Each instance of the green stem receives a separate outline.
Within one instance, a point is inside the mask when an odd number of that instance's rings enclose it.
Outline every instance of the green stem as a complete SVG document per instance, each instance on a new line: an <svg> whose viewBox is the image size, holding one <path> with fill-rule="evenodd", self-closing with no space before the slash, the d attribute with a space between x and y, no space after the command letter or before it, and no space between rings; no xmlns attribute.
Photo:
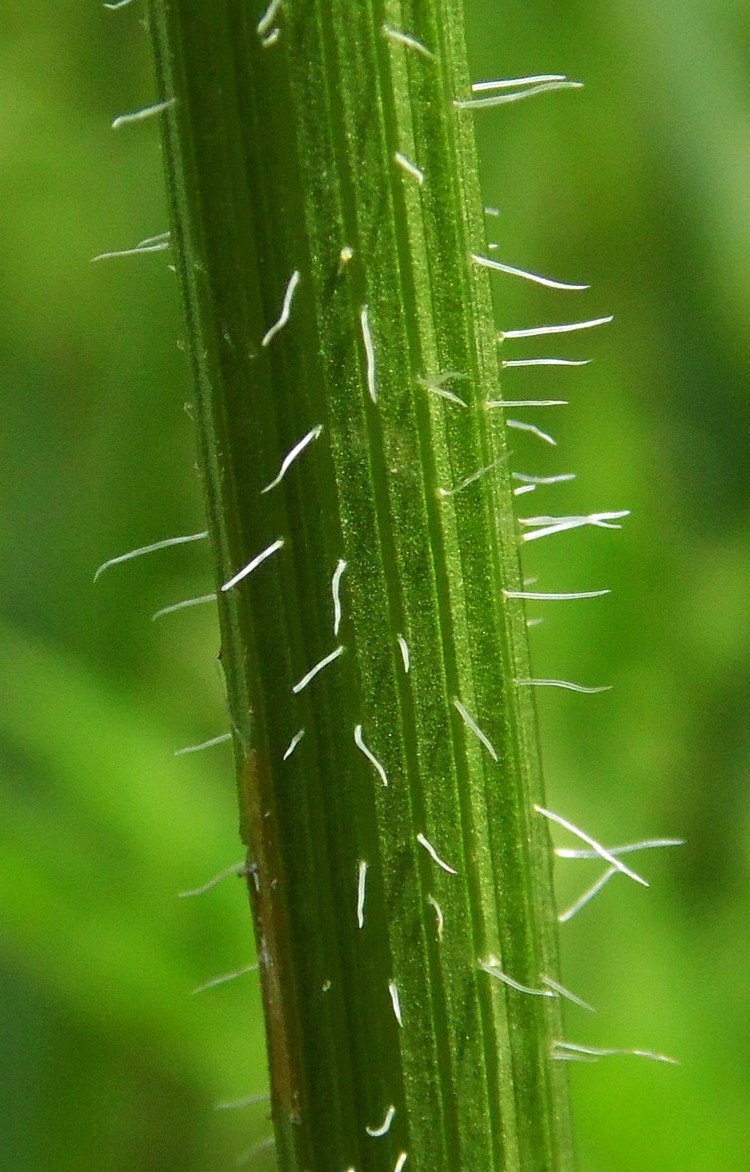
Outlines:
<svg viewBox="0 0 750 1172"><path fill-rule="evenodd" d="M571 1164L565 1066L550 1059L552 1040L561 1036L558 999L517 991L479 966L489 960L523 986L540 991L557 970L550 848L545 825L532 806L543 801L533 700L514 680L530 676L523 609L500 594L521 584L503 420L484 405L498 398L499 373L488 276L469 259L485 241L470 113L452 105L468 88L460 0L287 0L267 10L244 0L150 0L150 22L161 99L175 99L162 117L173 236L195 378L200 459L219 586L257 559L253 572L219 594L224 670L235 737L241 817L262 979L279 1168L389 1171L401 1166L442 1172L569 1168Z"/></svg>

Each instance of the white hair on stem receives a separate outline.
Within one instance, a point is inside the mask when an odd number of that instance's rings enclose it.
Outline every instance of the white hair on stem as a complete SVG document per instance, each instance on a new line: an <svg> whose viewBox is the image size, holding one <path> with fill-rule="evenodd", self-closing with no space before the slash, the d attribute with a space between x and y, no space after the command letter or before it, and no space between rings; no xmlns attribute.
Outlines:
<svg viewBox="0 0 750 1172"><path fill-rule="evenodd" d="M615 857L643 850L656 849L685 845L686 840L674 838L661 838L657 839L650 839L608 848L609 852ZM598 852L591 850L581 850L570 848L556 848L555 853L559 858L578 859L593 859L598 857Z"/></svg>
<svg viewBox="0 0 750 1172"><path fill-rule="evenodd" d="M545 687L557 688L581 694L590 695L612 691L612 685L593 686L583 685L568 680L548 678L519 678L515 681L518 686Z"/></svg>
<svg viewBox="0 0 750 1172"><path fill-rule="evenodd" d="M232 738L232 732L226 732L208 739L203 742L183 747L174 752L175 757L196 753L218 745L230 742Z"/></svg>
<svg viewBox="0 0 750 1172"><path fill-rule="evenodd" d="M582 88L582 83L565 80L556 80L538 84L524 89L510 92L503 92L487 97L454 100L454 108L475 110L503 105L523 100L541 94L558 90ZM503 83L494 83L497 88Z"/></svg>
<svg viewBox="0 0 750 1172"><path fill-rule="evenodd" d="M472 261L482 267L509 275L516 276L542 286L556 290L571 291L583 291L591 287L585 284L575 284L559 281L513 266L495 260L473 252L471 256Z"/></svg>
<svg viewBox="0 0 750 1172"><path fill-rule="evenodd" d="M295 292L301 278L301 274L299 270L294 270L289 280L284 294L281 312L277 320L264 335L261 343L263 347L267 347L275 336L286 326L290 318L292 302Z"/></svg>
<svg viewBox="0 0 750 1172"><path fill-rule="evenodd" d="M395 981L391 980L388 985L389 993L391 1000L394 1015L399 1026L403 1027L402 1013L398 988Z"/></svg>
<svg viewBox="0 0 750 1172"><path fill-rule="evenodd" d="M468 407L468 403L456 393L448 388L445 384L455 380L467 380L469 375L458 371L446 371L439 375L428 377L418 376L417 381L432 394L464 408Z"/></svg>
<svg viewBox="0 0 750 1172"><path fill-rule="evenodd" d="M623 527L615 522L629 515L629 510L619 510L593 513L585 515L570 515L564 516L544 515L519 519L519 523L526 527L534 526L541 527L559 524L576 524L585 523L608 529L619 529Z"/></svg>
<svg viewBox="0 0 750 1172"><path fill-rule="evenodd" d="M598 1057L588 1057L581 1054L566 1052L553 1052L551 1049L550 1057L558 1061L574 1061L582 1063L593 1064L599 1061Z"/></svg>
<svg viewBox="0 0 750 1172"><path fill-rule="evenodd" d="M257 962L244 966L236 970L219 975L194 988L192 992L195 995L225 984L229 983L245 975L258 971L259 966Z"/></svg>
<svg viewBox="0 0 750 1172"><path fill-rule="evenodd" d="M230 590L245 578L251 574L266 560L281 549L285 543L283 538L279 538L259 553L248 563L225 583L221 587L222 593Z"/></svg>
<svg viewBox="0 0 750 1172"><path fill-rule="evenodd" d="M479 962L479 968L516 991L529 995L553 998L561 997L593 1013L593 1007L551 978L540 976L540 983L546 987L541 989L528 986L512 978L501 969L499 961L493 955L485 962Z"/></svg>
<svg viewBox="0 0 750 1172"><path fill-rule="evenodd" d="M515 408L548 407L569 405L569 400L510 400L501 399L499 400L490 400L485 403L486 409L503 408Z"/></svg>
<svg viewBox="0 0 750 1172"><path fill-rule="evenodd" d="M542 75L532 75L519 78L504 79L476 82L471 84L471 89L473 93L510 89L520 86L529 86L552 82L567 81L566 75L556 74L544 74Z"/></svg>
<svg viewBox="0 0 750 1172"><path fill-rule="evenodd" d="M491 464L479 469L461 481L458 485L451 489L446 489L440 486L437 490L439 496L443 498L450 498L473 484L498 467L505 457L501 457Z"/></svg>
<svg viewBox="0 0 750 1172"><path fill-rule="evenodd" d="M406 1151L402 1151L399 1155L397 1159L396 1163L394 1167L394 1172L403 1172L403 1168L404 1168L408 1158L408 1154Z"/></svg>
<svg viewBox="0 0 750 1172"><path fill-rule="evenodd" d="M216 601L218 597L216 591L208 594L203 595L183 600L177 603L163 607L156 611L151 617L152 621L173 613L196 606Z"/></svg>
<svg viewBox="0 0 750 1172"><path fill-rule="evenodd" d="M379 1127L373 1128L367 1126L365 1129L367 1134L373 1138L385 1136L390 1129L394 1117L396 1113L396 1109L394 1105L390 1105L387 1110L383 1123Z"/></svg>
<svg viewBox="0 0 750 1172"><path fill-rule="evenodd" d="M554 484L572 481L576 478L576 474L561 474L550 476L539 476L526 474L519 472L512 472L512 478L520 481L525 484L536 486L552 485Z"/></svg>
<svg viewBox="0 0 750 1172"><path fill-rule="evenodd" d="M229 1100L217 1102L214 1106L214 1110L237 1110L246 1108L257 1104L269 1102L271 1097L269 1092L249 1095L233 1100Z"/></svg>
<svg viewBox="0 0 750 1172"><path fill-rule="evenodd" d="M541 983L547 986L557 995L590 1012L595 1012L594 1007L573 993L554 979L544 976L540 976Z"/></svg>
<svg viewBox="0 0 750 1172"><path fill-rule="evenodd" d="M552 592L518 591L502 589L503 596L509 599L517 599L535 601L567 601L587 599L605 596L611 593L611 589L604 589L592 591L570 592L564 592L560 593Z"/></svg>
<svg viewBox="0 0 750 1172"><path fill-rule="evenodd" d="M169 538L137 548L128 552L107 560L98 567L94 575L94 582L96 582L102 573L111 567L159 550L206 539L208 535L208 530L197 533Z"/></svg>
<svg viewBox="0 0 750 1172"><path fill-rule="evenodd" d="M368 867L368 863L364 860L359 862L358 871L357 900L356 909L357 921L360 931L364 926L364 911L366 891L366 880Z"/></svg>
<svg viewBox="0 0 750 1172"><path fill-rule="evenodd" d="M676 1059L657 1052L639 1049L609 1048L590 1047L579 1044L560 1041L554 1041L552 1049L552 1059L564 1059L572 1055L581 1055L595 1058L613 1056L635 1056L673 1065L679 1065Z"/></svg>
<svg viewBox="0 0 750 1172"><path fill-rule="evenodd" d="M319 437L323 430L323 425L316 425L301 438L292 448L283 459L277 476L261 490L261 494L265 494L277 486L283 479L290 467L306 448L310 444Z"/></svg>
<svg viewBox="0 0 750 1172"><path fill-rule="evenodd" d="M447 388L432 386L428 386L428 391L435 396L441 398L458 406L468 408L468 403L454 392Z"/></svg>
<svg viewBox="0 0 750 1172"><path fill-rule="evenodd" d="M617 868L612 864L574 903L558 915L558 922L567 923L592 900L618 872ZM608 848L609 854L616 858L624 854L640 850L684 845L684 839L653 839L627 845ZM561 858L590 860L598 857L598 852L593 850L581 850L570 848L555 848L555 854Z"/></svg>
<svg viewBox="0 0 750 1172"><path fill-rule="evenodd" d="M292 688L292 693L297 694L304 690L313 679L326 667L332 663L344 653L344 649L343 645L339 645L335 650L324 657L307 672Z"/></svg>
<svg viewBox="0 0 750 1172"><path fill-rule="evenodd" d="M403 635L398 635L397 640L403 664L404 671L407 675L410 670L410 653L408 644Z"/></svg>
<svg viewBox="0 0 750 1172"><path fill-rule="evenodd" d="M516 991L530 995L552 998L558 996L551 988L539 989L527 986L517 981L502 971L499 961L494 956L490 956L486 961L479 961L479 968Z"/></svg>
<svg viewBox="0 0 750 1172"><path fill-rule="evenodd" d="M397 151L394 155L395 161L399 166L403 170L421 186L423 185L425 177L424 171L420 168L402 152Z"/></svg>
<svg viewBox="0 0 750 1172"><path fill-rule="evenodd" d="M389 780L385 768L366 744L363 738L363 726L359 723L354 730L354 740L356 745L373 766L378 774L383 786L389 786Z"/></svg>
<svg viewBox="0 0 750 1172"><path fill-rule="evenodd" d="M535 803L533 808L544 817L567 830L594 850L600 857L637 883L645 887L649 886L648 882L635 872L589 835L563 817Z"/></svg>
<svg viewBox="0 0 750 1172"><path fill-rule="evenodd" d="M415 52L430 60L434 60L434 53L427 48L424 44L411 35L384 24L382 28L383 35L391 41Z"/></svg>
<svg viewBox="0 0 750 1172"><path fill-rule="evenodd" d="M584 515L554 516L541 516L526 518L519 518L519 525L526 527L533 527L533 531L523 534L523 540L527 542L560 533L589 526L608 529L619 529L623 527L616 522L629 515L629 510L601 512Z"/></svg>
<svg viewBox="0 0 750 1172"><path fill-rule="evenodd" d="M305 729L301 728L292 738L288 746L283 755L282 760L287 760L290 758L305 735Z"/></svg>
<svg viewBox="0 0 750 1172"><path fill-rule="evenodd" d="M482 744L495 762L498 761L497 753L491 741L478 725L474 719L462 703L458 698L454 698L453 704L466 725Z"/></svg>
<svg viewBox="0 0 750 1172"><path fill-rule="evenodd" d="M130 248L111 250L100 253L91 258L91 263L106 260L161 252L169 249L170 243L168 238L163 239L150 238Z"/></svg>
<svg viewBox="0 0 750 1172"><path fill-rule="evenodd" d="M390 1126L394 1121L394 1117L396 1114L396 1109L392 1102L386 1112L386 1116L379 1127L366 1127L366 1131L368 1135L374 1138L379 1138L387 1135L390 1130Z"/></svg>
<svg viewBox="0 0 750 1172"><path fill-rule="evenodd" d="M543 366L566 367L576 367L588 365L591 360L572 360L560 358L549 357L542 358L515 360L505 360L501 361L501 368L506 369Z"/></svg>
<svg viewBox="0 0 750 1172"><path fill-rule="evenodd" d="M175 104L175 98L172 97L135 111L117 116L111 123L112 129L117 129L125 125L142 122L156 116L169 109Z"/></svg>
<svg viewBox="0 0 750 1172"><path fill-rule="evenodd" d="M376 367L374 346L369 321L369 308L367 303L360 308L360 326L366 362L366 377L368 393L373 403L377 403Z"/></svg>
<svg viewBox="0 0 750 1172"><path fill-rule="evenodd" d="M332 577L331 585L334 615L333 629L334 637L338 637L342 616L342 608L340 594L341 579L347 568L348 563L343 559L339 559L335 570Z"/></svg>
<svg viewBox="0 0 750 1172"><path fill-rule="evenodd" d="M453 875L458 875L457 870L444 861L438 854L435 848L422 832L418 832L416 836L417 841L419 842L438 866L447 873Z"/></svg>
<svg viewBox="0 0 750 1172"><path fill-rule="evenodd" d="M430 894L428 894L427 899L435 911L437 936L438 942L442 941L444 929L444 916L439 902Z"/></svg>
<svg viewBox="0 0 750 1172"><path fill-rule="evenodd" d="M569 922L572 918L588 904L619 871L616 867L610 866L575 902L562 912L558 914L558 920L561 924Z"/></svg>
<svg viewBox="0 0 750 1172"><path fill-rule="evenodd" d="M261 39L261 44L263 48L268 48L277 43L281 35L281 31L279 27L274 27L267 35Z"/></svg>
<svg viewBox="0 0 750 1172"><path fill-rule="evenodd" d="M592 328L612 322L614 318L613 314L603 317L572 323L501 331L498 336L500 340L516 339L569 333Z"/></svg>
<svg viewBox="0 0 750 1172"><path fill-rule="evenodd" d="M535 425L530 423L512 419L506 419L506 426L510 428L522 431L531 434L552 446L556 446L557 442L551 435Z"/></svg>
<svg viewBox="0 0 750 1172"><path fill-rule="evenodd" d="M136 247L146 247L158 242L170 241L171 237L171 230L168 229L161 232L142 239Z"/></svg>
<svg viewBox="0 0 750 1172"><path fill-rule="evenodd" d="M190 898L199 896L204 894L216 887L225 879L231 876L239 876L246 870L246 862L243 860L221 870L205 883L196 888L184 890L178 893L178 898Z"/></svg>
<svg viewBox="0 0 750 1172"><path fill-rule="evenodd" d="M264 38L270 31L277 14L281 8L281 0L270 0L270 2L256 25L256 31L261 38Z"/></svg>

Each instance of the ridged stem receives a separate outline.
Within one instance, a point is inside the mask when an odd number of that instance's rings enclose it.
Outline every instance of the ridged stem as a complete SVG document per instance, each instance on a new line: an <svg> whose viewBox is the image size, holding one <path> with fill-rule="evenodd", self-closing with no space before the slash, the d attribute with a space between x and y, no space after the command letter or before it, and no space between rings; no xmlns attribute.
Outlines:
<svg viewBox="0 0 750 1172"><path fill-rule="evenodd" d="M287 0L266 10L246 0L149 0L150 24L162 112L173 243L194 370L200 462L219 588L254 561L255 569L219 594L224 669L235 742L241 815L266 1014L273 1115L280 1168L286 1172L413 1169L475 1172L568 1169L571 1165L566 1076L550 1049L561 1035L559 1001L543 981L558 974L547 826L532 807L543 800L532 698L514 682L531 676L522 603L502 601L502 589L520 588L518 545L502 416L484 405L499 398L499 370L488 277L470 258L485 243L471 115L452 102L469 94L460 0ZM517 990L479 965L488 963L542 996Z"/></svg>

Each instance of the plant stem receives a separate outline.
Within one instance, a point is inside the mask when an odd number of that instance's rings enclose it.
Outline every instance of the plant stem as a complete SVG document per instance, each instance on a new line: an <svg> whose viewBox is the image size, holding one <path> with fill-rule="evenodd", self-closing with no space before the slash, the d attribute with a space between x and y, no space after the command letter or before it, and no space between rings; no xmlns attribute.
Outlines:
<svg viewBox="0 0 750 1172"><path fill-rule="evenodd" d="M283 1170L390 1170L404 1165L434 1172L564 1169L571 1167L565 1064L551 1061L551 1043L561 1036L559 1001L542 982L558 974L549 840L533 803L543 804L533 700L514 680L531 676L522 603L502 601L501 590L521 586L503 422L484 405L498 397L499 373L488 274L470 261L484 240L471 114L452 105L469 93L460 0L284 0L264 11L246 0L149 0L160 101L174 98L162 118L174 247L194 371L200 461L219 588L254 562L255 567L219 596L224 671L234 732L241 817L264 998L278 1162ZM484 961L543 996L520 992L479 966Z"/></svg>

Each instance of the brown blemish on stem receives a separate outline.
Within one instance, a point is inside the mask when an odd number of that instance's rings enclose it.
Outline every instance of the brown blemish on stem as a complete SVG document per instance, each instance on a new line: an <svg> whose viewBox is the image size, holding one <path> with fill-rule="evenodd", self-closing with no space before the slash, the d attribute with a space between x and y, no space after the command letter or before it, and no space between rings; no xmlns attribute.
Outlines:
<svg viewBox="0 0 750 1172"><path fill-rule="evenodd" d="M290 988L291 969L287 961L288 926L284 898L284 888L269 775L256 750L250 750L240 771L241 807L247 816L245 822L248 849L245 873L256 937L270 1071L272 1113L275 1119L280 1112L295 1124L302 1123L300 1073L295 1056L299 1054L299 1031L294 1010L295 999Z"/></svg>

